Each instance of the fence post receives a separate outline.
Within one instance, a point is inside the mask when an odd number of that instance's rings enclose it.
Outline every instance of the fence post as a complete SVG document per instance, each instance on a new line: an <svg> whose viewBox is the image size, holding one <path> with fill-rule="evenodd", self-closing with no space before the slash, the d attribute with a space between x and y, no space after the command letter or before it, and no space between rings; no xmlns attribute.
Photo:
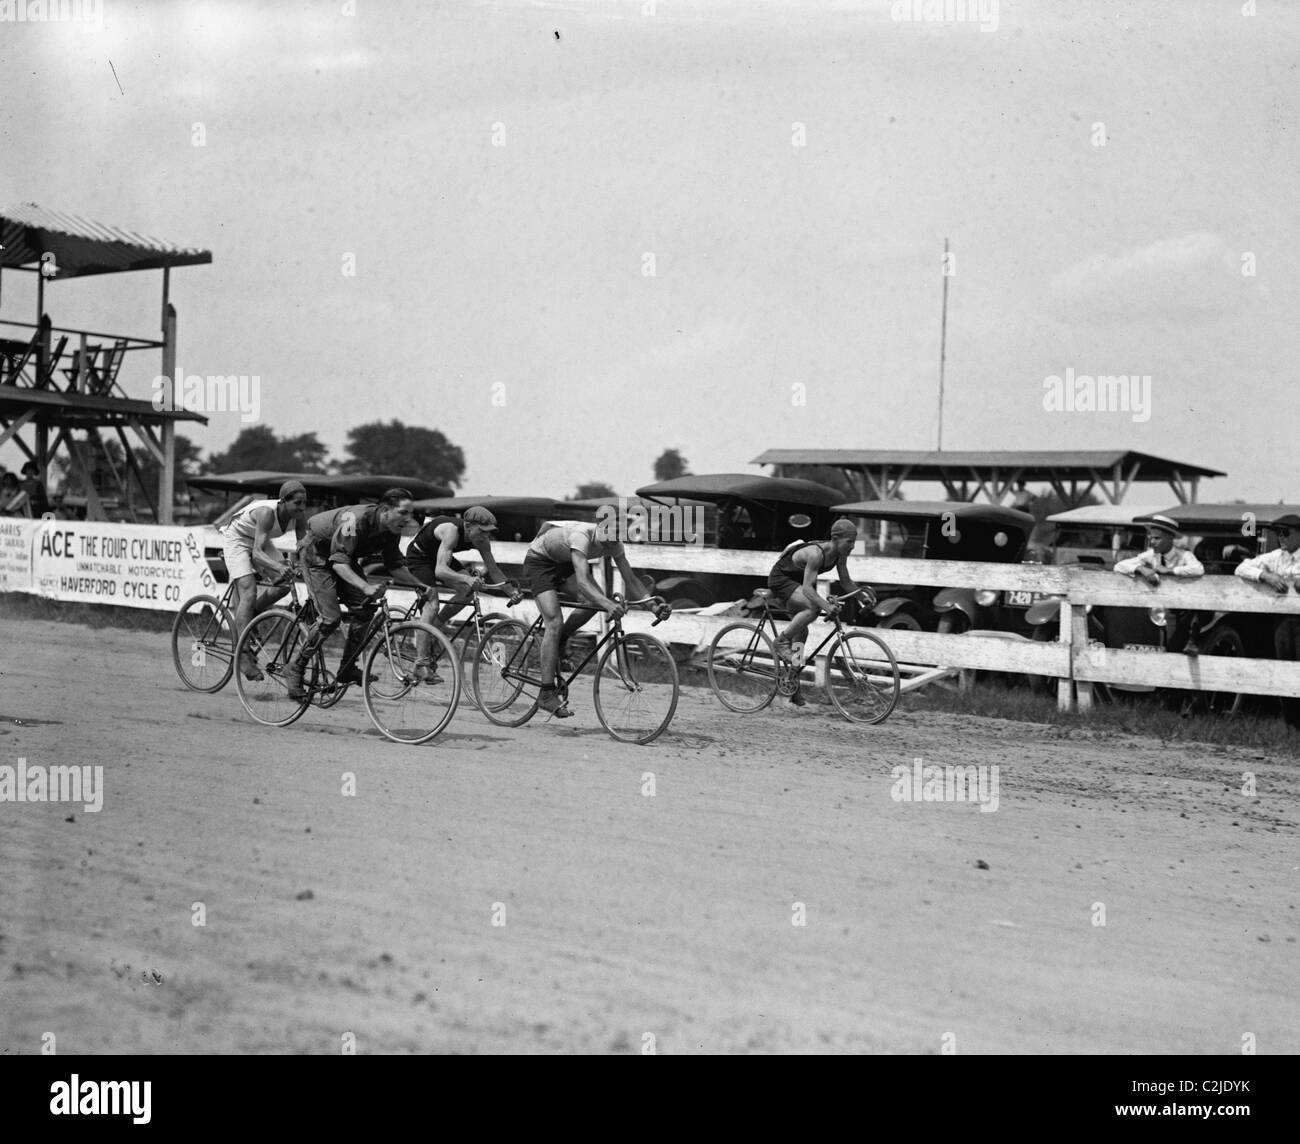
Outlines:
<svg viewBox="0 0 1300 1144"><path fill-rule="evenodd" d="M1086 606L1081 604L1072 607L1071 639L1071 675L1073 676L1074 655L1076 651L1080 654L1085 653L1089 643L1087 622L1088 618ZM1077 711L1085 713L1092 710L1093 685L1090 681L1075 680L1077 703Z"/></svg>
<svg viewBox="0 0 1300 1144"><path fill-rule="evenodd" d="M1058 639L1065 646L1067 654L1067 675L1058 680L1058 711L1071 712L1074 708L1073 651L1072 643L1073 629L1072 619L1075 608L1066 600L1061 600L1058 616L1059 630Z"/></svg>

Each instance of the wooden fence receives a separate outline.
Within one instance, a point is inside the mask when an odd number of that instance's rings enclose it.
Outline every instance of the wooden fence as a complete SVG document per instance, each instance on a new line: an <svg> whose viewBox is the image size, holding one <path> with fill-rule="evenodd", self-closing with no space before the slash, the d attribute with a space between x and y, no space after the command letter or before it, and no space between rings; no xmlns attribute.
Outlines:
<svg viewBox="0 0 1300 1144"><path fill-rule="evenodd" d="M1193 580L1164 579L1158 589L1108 571L1076 565L1059 566L859 557L849 557L849 573L856 582L1037 592L1062 596L1059 642L1038 642L1010 633L975 632L955 635L893 629L880 633L908 672L910 686L960 668L1058 677L1058 704L1064 710L1091 708L1093 682L1300 697L1300 663L1240 657L1171 655L1101 647L1087 640L1087 606L1183 609L1300 617L1300 596L1293 592L1281 597L1265 587L1230 576L1208 576ZM636 570L717 573L765 578L777 554L674 546L628 545L629 560ZM681 612L652 630L669 643L687 645L702 654L718 630L736 619L704 612ZM522 563L527 545L498 542L493 550L501 563ZM652 616L633 611L624 623L627 630L651 630ZM805 643L809 651L821 642L830 625L814 622ZM530 603L516 609L522 618L536 615Z"/></svg>

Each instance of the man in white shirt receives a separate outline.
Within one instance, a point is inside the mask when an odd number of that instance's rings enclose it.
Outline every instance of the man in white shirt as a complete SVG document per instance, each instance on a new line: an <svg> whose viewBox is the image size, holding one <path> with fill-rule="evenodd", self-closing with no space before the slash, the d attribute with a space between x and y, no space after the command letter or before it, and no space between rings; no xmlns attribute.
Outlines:
<svg viewBox="0 0 1300 1144"><path fill-rule="evenodd" d="M1158 514L1138 519L1147 527L1147 549L1138 556L1116 562L1113 571L1124 576L1141 578L1152 587L1158 587L1162 574L1181 578L1196 578L1204 575L1204 566L1188 549L1175 547L1175 540L1179 535L1179 525L1169 517ZM1170 629L1167 650L1193 656L1200 654L1196 638L1206 618L1205 613L1182 610L1169 610Z"/></svg>
<svg viewBox="0 0 1300 1144"><path fill-rule="evenodd" d="M652 591L635 574L628 563L622 540L608 537L610 525L560 520L550 529L539 534L529 546L522 571L523 580L530 588L544 621L544 632L541 651L541 677L545 682L539 692L539 707L561 718L574 714L560 698L556 684L562 642L595 615L594 610L576 610L564 622L559 601L560 589L570 598L584 598L616 618L626 614L626 607L607 598L597 585L590 572L589 561L607 556L611 557L623 579L625 590L633 600L648 597Z"/></svg>
<svg viewBox="0 0 1300 1144"><path fill-rule="evenodd" d="M1300 590L1300 516L1289 514L1262 526L1273 530L1278 536L1280 547L1262 555L1244 561L1235 569L1235 575L1247 581L1262 583L1280 595ZM1293 661L1300 660L1300 617L1282 616L1273 632L1276 659ZM1282 707L1285 720L1291 727L1300 729L1300 698L1283 698Z"/></svg>

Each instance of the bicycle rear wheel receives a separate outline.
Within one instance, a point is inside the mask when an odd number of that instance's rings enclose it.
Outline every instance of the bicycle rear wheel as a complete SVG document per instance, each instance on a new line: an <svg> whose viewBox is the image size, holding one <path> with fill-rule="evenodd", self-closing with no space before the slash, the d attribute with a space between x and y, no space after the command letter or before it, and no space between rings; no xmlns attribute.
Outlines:
<svg viewBox="0 0 1300 1144"><path fill-rule="evenodd" d="M234 616L221 601L210 595L199 595L191 598L183 604L174 621L172 629L172 651L175 668L185 686L196 691L211 693L221 690L229 680L233 670L236 635Z"/></svg>
<svg viewBox="0 0 1300 1144"><path fill-rule="evenodd" d="M736 622L721 629L711 642L707 662L709 683L715 695L728 709L741 713L754 713L767 707L776 695L778 686L778 660L772 639L765 630L750 623Z"/></svg>
<svg viewBox="0 0 1300 1144"><path fill-rule="evenodd" d="M250 716L260 723L273 726L286 726L299 719L310 703L311 688L317 668L319 651L312 659L304 673L306 694L301 700L289 698L285 672L292 660L301 652L305 639L294 613L283 609L271 609L254 618L245 629L236 647L236 659L247 655L254 660L263 676L262 680L247 680L242 670L235 673L236 686L242 704Z"/></svg>
<svg viewBox="0 0 1300 1144"><path fill-rule="evenodd" d="M539 643L532 635L532 629L521 621L510 619L495 625L485 633L473 665L471 681L476 703L484 715L495 724L508 727L520 726L531 718L537 710L541 672Z"/></svg>
<svg viewBox="0 0 1300 1144"><path fill-rule="evenodd" d="M441 631L419 621L409 621L386 629L379 634L365 661L363 695L367 711L379 732L394 742L412 744L426 743L444 731L454 717L461 695L461 671L451 646ZM440 652L441 682L435 683L417 678L418 642L426 638Z"/></svg>
<svg viewBox="0 0 1300 1144"><path fill-rule="evenodd" d="M593 697L597 717L610 735L620 741L643 744L653 741L667 728L675 712L679 696L679 682L676 664L667 645L653 636L643 633L634 633L615 638L601 656L596 671Z"/></svg>
<svg viewBox="0 0 1300 1144"><path fill-rule="evenodd" d="M827 665L827 689L830 700L840 714L851 721L875 724L885 720L895 708L901 692L900 674L896 659L883 639L869 632L851 631L840 635L830 650Z"/></svg>

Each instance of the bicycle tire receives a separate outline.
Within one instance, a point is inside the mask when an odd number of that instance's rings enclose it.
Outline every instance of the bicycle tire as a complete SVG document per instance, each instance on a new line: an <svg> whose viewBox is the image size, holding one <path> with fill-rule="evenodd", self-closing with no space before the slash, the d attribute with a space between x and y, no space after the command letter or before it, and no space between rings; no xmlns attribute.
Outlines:
<svg viewBox="0 0 1300 1144"><path fill-rule="evenodd" d="M221 690L231 678L235 661L236 630L234 616L221 600L212 595L200 594L190 598L183 603L173 622L171 637L174 668L187 688L202 693L214 693ZM186 652L182 652L182 643L188 645ZM210 612L206 615L202 614L205 608Z"/></svg>
<svg viewBox="0 0 1300 1144"><path fill-rule="evenodd" d="M242 671L235 675L236 686L242 705L254 720L268 726L287 726L299 719L311 704L312 685L317 668L314 662L304 674L312 674L312 681L304 680L308 692L300 701L288 697L284 674L290 661L301 649L304 639L295 614L287 609L274 608L257 615L244 630L236 647L236 662L246 653L253 657L265 678L259 681L246 680Z"/></svg>
<svg viewBox="0 0 1300 1144"><path fill-rule="evenodd" d="M505 675L505 669L512 664L522 672L531 664L536 667L537 642L532 636L533 627L519 620L509 619L495 625L485 633L473 666L471 683L476 705L489 722L505 727L523 726L538 710L539 687L516 677ZM525 707L515 706L522 697Z"/></svg>
<svg viewBox="0 0 1300 1144"><path fill-rule="evenodd" d="M367 712L378 731L393 742L412 745L429 742L443 732L455 716L462 689L460 665L446 636L431 625L418 621L408 621L383 629L365 659L362 689ZM426 637L439 647L440 658L452 678L436 684L416 679L417 641L420 636Z"/></svg>
<svg viewBox="0 0 1300 1144"><path fill-rule="evenodd" d="M593 688L593 702L598 719L610 736L619 741L645 745L659 737L672 721L680 696L679 675L671 651L664 642L645 632L615 636L602 654L597 664ZM662 710L666 695L666 710Z"/></svg>
<svg viewBox="0 0 1300 1144"><path fill-rule="evenodd" d="M714 694L725 707L738 713L753 714L771 705L778 691L777 653L771 635L762 627L751 622L737 621L721 629L710 644L707 660L707 675ZM728 633L749 632L749 643L743 648L724 649L723 644Z"/></svg>
<svg viewBox="0 0 1300 1144"><path fill-rule="evenodd" d="M826 685L828 696L838 712L849 721L875 724L883 722L895 709L901 693L900 671L893 652L882 638L870 632L856 630L841 633L829 649L826 667ZM883 650L885 658L866 654L870 647Z"/></svg>

